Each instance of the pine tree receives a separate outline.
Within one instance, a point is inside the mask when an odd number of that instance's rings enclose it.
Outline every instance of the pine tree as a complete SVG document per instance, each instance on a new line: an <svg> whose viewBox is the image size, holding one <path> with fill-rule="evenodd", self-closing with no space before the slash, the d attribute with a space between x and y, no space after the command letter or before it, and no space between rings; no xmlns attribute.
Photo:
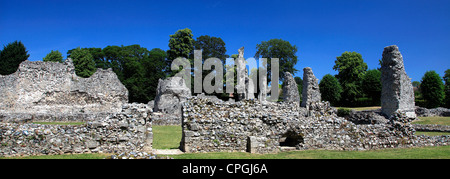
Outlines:
<svg viewBox="0 0 450 179"><path fill-rule="evenodd" d="M14 41L14 42L8 44L8 45L4 46L3 50L0 51L0 74L3 75L8 75L14 73L18 68L21 62L27 60L30 55L21 41Z"/></svg>

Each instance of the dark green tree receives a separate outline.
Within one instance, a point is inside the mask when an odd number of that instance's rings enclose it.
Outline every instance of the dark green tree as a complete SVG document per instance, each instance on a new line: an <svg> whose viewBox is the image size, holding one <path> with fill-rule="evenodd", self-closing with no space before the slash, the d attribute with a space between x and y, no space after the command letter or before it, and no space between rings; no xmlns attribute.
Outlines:
<svg viewBox="0 0 450 179"><path fill-rule="evenodd" d="M83 50L87 50L92 56L95 63L95 68L100 68L105 69L110 68L110 64L106 59L104 54L101 48L82 48ZM72 49L67 52L68 56L70 56L70 55L74 49Z"/></svg>
<svg viewBox="0 0 450 179"><path fill-rule="evenodd" d="M324 75L326 76L323 76L322 80L320 80L319 87L321 94L322 100L327 101L328 101L334 106L338 104L340 100L342 91L342 88L337 78L332 75L328 74Z"/></svg>
<svg viewBox="0 0 450 179"><path fill-rule="evenodd" d="M374 70L368 70L364 76L363 79L362 84L362 88L366 96L370 98L372 103L372 105L380 105L381 99L381 88L382 90L381 81L381 71L376 69L372 69Z"/></svg>
<svg viewBox="0 0 450 179"><path fill-rule="evenodd" d="M361 83L365 73L368 67L366 63L364 62L362 57L360 53L354 52L344 52L341 56L337 57L333 69L338 71L336 77L339 81L343 89L341 96L341 102L345 105L352 105L356 102L359 97L362 97L363 93L361 87Z"/></svg>
<svg viewBox="0 0 450 179"><path fill-rule="evenodd" d="M444 89L445 93L444 103L446 108L450 108L450 69L447 69L445 72L443 79L444 79L445 85Z"/></svg>
<svg viewBox="0 0 450 179"><path fill-rule="evenodd" d="M226 58L230 56L226 55L226 51L225 42L219 37L212 37L207 35L203 35L199 37L198 36L194 43L194 49L197 50L203 50L202 52L202 56L203 60L205 60L212 57L218 58L224 62Z"/></svg>
<svg viewBox="0 0 450 179"><path fill-rule="evenodd" d="M78 48L72 50L69 57L72 58L75 69L76 75L81 76L79 77L87 78L91 76L96 71L95 64L93 57L89 52L89 50L78 47Z"/></svg>
<svg viewBox="0 0 450 179"><path fill-rule="evenodd" d="M118 77L120 81L123 81L124 79L123 68L124 60L124 56L125 56L122 48L123 46L108 46L104 48L103 47L102 52L104 56L104 59L107 64L108 68L112 68Z"/></svg>
<svg viewBox="0 0 450 179"><path fill-rule="evenodd" d="M298 70L294 68L298 60L296 55L297 49L297 45L292 45L287 41L280 39L272 39L268 41L262 41L261 44L257 44L256 47L257 51L254 57L257 59L260 58L267 58L267 73L268 71L267 81L270 82L271 80L271 64L272 58L279 58L279 76L281 81L284 81L284 72L289 72L294 75Z"/></svg>
<svg viewBox="0 0 450 179"><path fill-rule="evenodd" d="M57 50L55 51L51 50L51 52L44 57L43 60L45 62L57 62L62 63L63 61L63 57L61 53Z"/></svg>
<svg viewBox="0 0 450 179"><path fill-rule="evenodd" d="M199 37L198 37L194 43L194 49L197 50L202 50L202 63L203 63L209 58L217 58L221 60L222 64L222 69L224 73L223 75L225 76L225 62L229 55L226 55L226 51L225 42L219 37L212 37L207 35L203 35ZM214 71L217 67L213 67L213 69L211 70L202 70L202 77L204 78L209 74ZM193 52L194 51L192 51L190 59L194 59ZM221 98L220 94L213 94ZM215 81L211 82L214 86L215 82ZM225 77L222 78L225 79ZM198 69L193 69L196 70Z"/></svg>
<svg viewBox="0 0 450 179"><path fill-rule="evenodd" d="M303 84L303 79L302 81L301 77L294 77L294 81L295 80L297 85L300 98L302 97L302 96L301 92L302 94Z"/></svg>
<svg viewBox="0 0 450 179"><path fill-rule="evenodd" d="M165 51L158 48L153 48L149 53L149 58L144 58L142 65L143 66L145 71L144 76L146 80L146 85L144 89L145 93L149 94L148 95L148 98L143 101L147 100L147 102L154 99L156 96L157 84L158 86L159 79L163 79L165 76L164 70L165 66L165 62L167 57L167 55Z"/></svg>
<svg viewBox="0 0 450 179"><path fill-rule="evenodd" d="M422 79L420 88L422 95L423 99L425 100L425 104L427 108L435 108L440 106L443 101L444 97L444 85L442 81L442 78L434 71L427 71L424 75Z"/></svg>
<svg viewBox="0 0 450 179"><path fill-rule="evenodd" d="M187 28L183 29L179 29L175 34L171 35L170 34L169 47L170 48L167 52L168 57L167 58L166 65L166 69L167 73L171 76L172 76L177 73L175 72L171 72L170 68L173 60L174 60L179 57L183 57L187 59L189 59L190 54L193 52L195 39L194 41L193 36L193 34L191 30Z"/></svg>
<svg viewBox="0 0 450 179"><path fill-rule="evenodd" d="M30 55L21 41L14 41L4 46L3 50L0 51L0 74L3 75L8 75L14 73L18 68L21 62L27 60Z"/></svg>

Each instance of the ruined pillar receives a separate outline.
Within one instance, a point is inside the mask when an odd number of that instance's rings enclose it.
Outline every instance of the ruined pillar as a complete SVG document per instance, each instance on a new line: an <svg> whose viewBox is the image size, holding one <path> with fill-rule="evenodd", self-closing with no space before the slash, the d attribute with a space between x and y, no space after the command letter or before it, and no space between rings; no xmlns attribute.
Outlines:
<svg viewBox="0 0 450 179"><path fill-rule="evenodd" d="M308 107L310 103L317 102L321 102L321 96L318 83L318 79L314 76L312 69L309 67L307 67L303 69L304 73L303 74L303 85L302 98L302 102L301 107Z"/></svg>
<svg viewBox="0 0 450 179"><path fill-rule="evenodd" d="M299 106L300 100L299 92L298 90L297 83L296 83L292 74L288 72L285 72L285 80L283 84L283 100L286 102L296 102Z"/></svg>
<svg viewBox="0 0 450 179"><path fill-rule="evenodd" d="M390 117L394 112L398 112L405 113L407 117L414 118L416 117L415 110L415 105L413 87L410 79L407 75L404 67L403 58L397 46L392 44L391 46L385 47L382 55L381 74L381 81L382 85L381 100L382 113Z"/></svg>

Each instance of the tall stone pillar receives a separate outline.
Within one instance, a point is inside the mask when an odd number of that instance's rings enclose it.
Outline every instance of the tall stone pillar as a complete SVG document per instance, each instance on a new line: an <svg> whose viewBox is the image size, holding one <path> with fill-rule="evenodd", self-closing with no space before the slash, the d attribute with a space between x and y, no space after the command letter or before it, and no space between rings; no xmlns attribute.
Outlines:
<svg viewBox="0 0 450 179"><path fill-rule="evenodd" d="M381 101L382 113L390 117L391 117L394 112L398 112L405 113L407 117L414 118L416 117L415 110L415 105L413 87L410 79L407 75L404 67L403 58L397 46L392 44L391 46L385 47L382 55L381 74L382 91L381 96Z"/></svg>

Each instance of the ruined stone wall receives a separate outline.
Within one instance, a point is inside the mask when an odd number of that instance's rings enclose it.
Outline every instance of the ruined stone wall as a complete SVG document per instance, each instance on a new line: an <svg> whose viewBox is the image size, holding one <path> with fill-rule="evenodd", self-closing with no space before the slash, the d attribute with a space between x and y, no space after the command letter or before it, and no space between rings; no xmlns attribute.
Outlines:
<svg viewBox="0 0 450 179"><path fill-rule="evenodd" d="M375 124L363 124L359 125L335 115L331 109L311 112L293 103L260 103L252 100L233 103L227 102L214 102L207 99L192 97L183 104L182 110L182 129L183 133L180 145L185 152L219 152L230 151L261 153L271 153L280 151L283 146L294 147L299 150L314 149L345 150L361 150L404 147L439 145L448 145L450 141L450 136L415 136L413 127L402 119L393 119Z"/></svg>
<svg viewBox="0 0 450 179"><path fill-rule="evenodd" d="M82 125L48 125L29 123L0 123L0 156L44 155L71 153L117 153L133 151L141 151L150 152L152 149L152 143L153 139L151 110L146 105L140 104L125 104L119 113L112 115L100 120L90 121Z"/></svg>
<svg viewBox="0 0 450 179"><path fill-rule="evenodd" d="M23 114L29 114L39 116L44 115L48 117L53 116L76 116L80 114L103 113L115 113L120 112L122 105L128 102L128 91L122 83L118 79L115 73L110 69L107 70L99 69L89 78L82 78L77 76L71 59L67 59L64 63L48 62L36 61L32 62L27 60L21 63L17 71L10 75L0 76L0 113L4 116Z"/></svg>

